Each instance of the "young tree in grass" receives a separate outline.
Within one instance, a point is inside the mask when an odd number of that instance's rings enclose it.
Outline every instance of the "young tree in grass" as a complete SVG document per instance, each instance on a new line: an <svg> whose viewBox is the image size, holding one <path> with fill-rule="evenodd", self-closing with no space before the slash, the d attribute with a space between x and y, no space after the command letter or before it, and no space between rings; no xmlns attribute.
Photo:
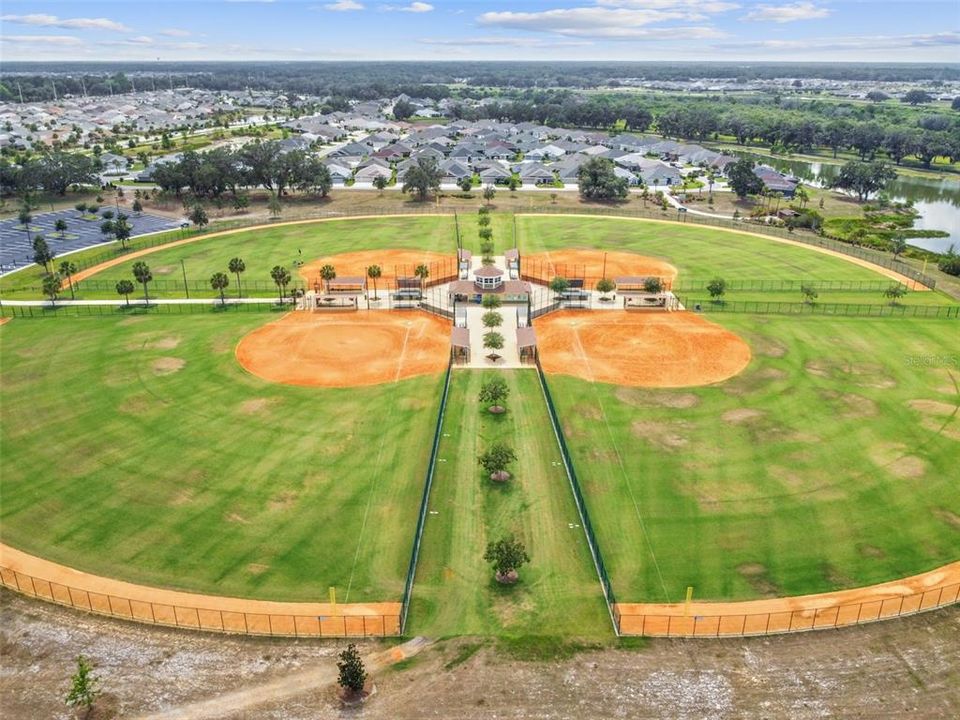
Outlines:
<svg viewBox="0 0 960 720"><path fill-rule="evenodd" d="M336 272L334 266L326 264L320 268L319 274L326 284L326 291L329 293L330 282L336 278Z"/></svg>
<svg viewBox="0 0 960 720"><path fill-rule="evenodd" d="M282 304L284 299L284 292L286 285L291 281L291 276L288 270L281 266L275 266L270 273L271 277L277 286L279 290L280 303Z"/></svg>
<svg viewBox="0 0 960 720"><path fill-rule="evenodd" d="M148 265L142 261L138 261L133 264L132 271L134 278L143 285L145 303L149 304L149 300L147 288L148 283L153 279L152 273Z"/></svg>
<svg viewBox="0 0 960 720"><path fill-rule="evenodd" d="M801 293L803 298L803 302L812 305L818 297L818 292L812 285L806 284L801 284Z"/></svg>
<svg viewBox="0 0 960 720"><path fill-rule="evenodd" d="M482 320L484 327L490 329L496 328L502 326L503 322L503 317L501 313L493 310L484 313Z"/></svg>
<svg viewBox="0 0 960 720"><path fill-rule="evenodd" d="M523 565L531 561L522 542L510 535L495 542L489 543L484 556L484 560L490 563L494 568L497 581L504 584L511 584L516 582L518 578L518 569Z"/></svg>
<svg viewBox="0 0 960 720"><path fill-rule="evenodd" d="M237 257L233 257L228 264L228 270L236 276L238 292L238 297L242 297L241 280L241 274L246 270L244 259Z"/></svg>
<svg viewBox="0 0 960 720"><path fill-rule="evenodd" d="M68 225L65 219L59 217L55 222L55 230L58 232L61 239L64 238Z"/></svg>
<svg viewBox="0 0 960 720"><path fill-rule="evenodd" d="M52 273L45 275L42 281L42 290L45 295L49 297L52 305L54 305L61 289L62 283L62 279L58 273Z"/></svg>
<svg viewBox="0 0 960 720"><path fill-rule="evenodd" d="M382 275L382 268L378 265L372 265L367 268L367 277L372 280L374 293L372 299L375 301L379 300L377 292L377 281Z"/></svg>
<svg viewBox="0 0 960 720"><path fill-rule="evenodd" d="M906 286L902 284L898 284L889 286L884 292L884 296L891 300L890 305L897 305L899 300L907 294L908 290Z"/></svg>
<svg viewBox="0 0 960 720"><path fill-rule="evenodd" d="M282 211L282 205L280 199L275 195L271 195L270 199L268 202L268 209L272 218L276 219L281 215Z"/></svg>
<svg viewBox="0 0 960 720"><path fill-rule="evenodd" d="M424 284L426 280L429 275L429 267L425 264L419 264L415 267L414 272L415 276L419 278L420 284L420 290L422 294L424 288Z"/></svg>
<svg viewBox="0 0 960 720"><path fill-rule="evenodd" d="M484 294L482 298L481 304L484 309L491 310L495 310L501 307L502 302L499 296L494 294Z"/></svg>
<svg viewBox="0 0 960 720"><path fill-rule="evenodd" d="M506 412L503 403L509 395L509 388L505 380L498 376L482 384L479 395L479 401L487 405L490 413L499 414Z"/></svg>
<svg viewBox="0 0 960 720"><path fill-rule="evenodd" d="M224 290L229 284L229 278L224 272L215 272L210 279L210 284L213 289L219 291L222 304L225 305L225 297Z"/></svg>
<svg viewBox="0 0 960 720"><path fill-rule="evenodd" d="M478 216L478 223L479 227L488 227L491 223L491 219L489 213L480 213Z"/></svg>
<svg viewBox="0 0 960 720"><path fill-rule="evenodd" d="M706 288L713 301L717 302L721 302L727 288L727 284L724 278L716 277L707 284Z"/></svg>
<svg viewBox="0 0 960 720"><path fill-rule="evenodd" d="M381 196L388 183L388 179L383 175L379 175L373 179L373 186L379 191Z"/></svg>
<svg viewBox="0 0 960 720"><path fill-rule="evenodd" d="M484 187L483 193L483 197L488 206L496 195L496 189L491 185L489 184Z"/></svg>
<svg viewBox="0 0 960 720"><path fill-rule="evenodd" d="M84 656L80 655L76 658L77 668L71 679L71 687L65 699L66 706L76 708L80 707L85 708L88 717L92 710L96 699L100 692L98 687L99 679L93 675L93 667Z"/></svg>
<svg viewBox="0 0 960 720"><path fill-rule="evenodd" d="M644 280L643 286L644 292L655 294L662 292L664 288L662 280L657 277L649 277Z"/></svg>
<svg viewBox="0 0 960 720"><path fill-rule="evenodd" d="M55 257L56 253L50 249L43 236L39 234L33 238L32 247L34 252L33 259L36 264L43 266L45 271L49 272L49 265Z"/></svg>
<svg viewBox="0 0 960 720"><path fill-rule="evenodd" d="M607 300L609 294L615 290L616 286L613 280L607 278L603 278L597 282L596 289L603 295L602 299Z"/></svg>
<svg viewBox="0 0 960 720"><path fill-rule="evenodd" d="M61 276L66 277L71 295L71 300L75 299L74 287L72 283L72 275L78 271L77 265L69 260L63 260L59 266L59 272Z"/></svg>
<svg viewBox="0 0 960 720"><path fill-rule="evenodd" d="M136 286L129 280L124 279L117 282L115 287L118 294L123 295L125 298L127 307L130 303L129 298L130 294L134 292Z"/></svg>
<svg viewBox="0 0 960 720"><path fill-rule="evenodd" d="M511 175L507 182L508 189L512 192L517 191L521 185L520 179L515 175Z"/></svg>
<svg viewBox="0 0 960 720"><path fill-rule="evenodd" d="M569 282L565 277L557 276L550 281L548 288L558 296L562 296L569 288Z"/></svg>
<svg viewBox="0 0 960 720"><path fill-rule="evenodd" d="M458 181L458 185L463 193L469 193L472 189L472 179L469 177L464 177Z"/></svg>
<svg viewBox="0 0 960 720"><path fill-rule="evenodd" d="M479 463L491 479L500 482L508 480L511 476L507 469L516 459L516 455L512 448L502 443L494 443L488 450L481 454L478 458Z"/></svg>
<svg viewBox="0 0 960 720"><path fill-rule="evenodd" d="M122 248L126 249L127 245L132 233L132 228L128 222L128 218L125 214L121 213L117 217L113 224L113 232L116 240L120 242Z"/></svg>
<svg viewBox="0 0 960 720"><path fill-rule="evenodd" d="M350 643L347 648L339 654L338 669L338 684L347 692L355 695L361 692L365 685L367 676L362 659L354 643Z"/></svg>
<svg viewBox="0 0 960 720"><path fill-rule="evenodd" d="M202 230L204 226L208 224L209 220L206 212L202 205L196 204L192 209L190 216L191 222L198 228Z"/></svg>
<svg viewBox="0 0 960 720"><path fill-rule="evenodd" d="M902 234L897 234L891 241L890 248L896 261L906 250L908 246L906 240Z"/></svg>

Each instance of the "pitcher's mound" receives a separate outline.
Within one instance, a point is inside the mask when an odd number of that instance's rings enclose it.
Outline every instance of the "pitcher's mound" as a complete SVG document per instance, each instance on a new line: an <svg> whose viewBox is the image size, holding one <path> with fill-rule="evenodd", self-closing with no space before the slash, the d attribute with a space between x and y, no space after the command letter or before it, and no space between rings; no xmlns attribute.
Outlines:
<svg viewBox="0 0 960 720"><path fill-rule="evenodd" d="M722 381L741 372L751 360L751 349L739 336L699 316L684 312L669 313L617 311L558 311L537 320L536 329L541 362L546 372L570 375L593 381L640 387L682 387L706 385Z"/></svg>
<svg viewBox="0 0 960 720"><path fill-rule="evenodd" d="M295 385L321 387L344 387L374 385L426 374L439 373L446 368L449 356L450 321L419 311L359 311L347 313L326 313L293 312L246 335L237 346L236 357L245 369L265 380Z"/></svg>

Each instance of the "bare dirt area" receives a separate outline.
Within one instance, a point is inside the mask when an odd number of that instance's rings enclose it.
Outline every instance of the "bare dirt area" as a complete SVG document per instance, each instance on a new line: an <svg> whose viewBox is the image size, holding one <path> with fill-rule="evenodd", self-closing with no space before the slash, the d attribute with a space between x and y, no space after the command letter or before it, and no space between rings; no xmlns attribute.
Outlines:
<svg viewBox="0 0 960 720"><path fill-rule="evenodd" d="M669 286L677 277L677 268L665 261L633 253L613 251L583 250L571 250L560 250L523 256L522 265L524 274L531 274L547 281L555 276L574 277L583 277L586 285L592 287L596 282L605 277L611 279L618 277L659 277Z"/></svg>
<svg viewBox="0 0 960 720"><path fill-rule="evenodd" d="M665 313L632 311L591 312L587 311L558 311L538 320L537 329L538 347L545 372L570 375L593 381L613 383L623 386L654 387L691 387L716 383L740 373L752 359L749 345L737 335L699 316L684 312Z"/></svg>
<svg viewBox="0 0 960 720"><path fill-rule="evenodd" d="M309 387L355 387L393 382L411 377L442 372L446 368L449 355L449 321L420 311L401 311L309 312L290 312L279 320L260 327L242 338L236 349L236 356L241 365L251 373L268 381Z"/></svg>
<svg viewBox="0 0 960 720"><path fill-rule="evenodd" d="M308 285L322 283L319 272L322 267L329 264L334 267L338 277L366 277L368 266L379 265L382 273L380 289L394 284L396 277L413 277L415 268L421 264L436 267L448 264L450 272L457 273L456 259L454 255L412 249L410 250L374 250L349 252L319 258L306 263L298 269L299 274Z"/></svg>
<svg viewBox="0 0 960 720"><path fill-rule="evenodd" d="M509 719L570 718L658 718L693 719L957 717L960 712L960 607L865 626L779 637L691 641L654 639L635 649L593 649L554 659L522 662L489 642L467 638L435 643L413 658L373 673L378 692L362 707L344 710L330 684L342 642L226 637L134 625L35 602L4 591L0 595L0 646L4 671L0 677L0 704L5 718L78 718L63 702L76 657L81 652L93 662L105 693L93 718L197 718L299 720L342 717L402 720L417 718ZM371 641L359 643L365 657L383 650L385 645Z"/></svg>

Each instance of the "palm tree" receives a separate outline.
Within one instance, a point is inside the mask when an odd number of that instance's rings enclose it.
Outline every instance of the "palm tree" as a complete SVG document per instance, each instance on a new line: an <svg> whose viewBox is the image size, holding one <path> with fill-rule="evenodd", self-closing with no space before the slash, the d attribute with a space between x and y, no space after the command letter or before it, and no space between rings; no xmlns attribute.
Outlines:
<svg viewBox="0 0 960 720"><path fill-rule="evenodd" d="M224 289L228 286L229 282L228 276L222 272L215 272L210 279L210 283L212 288L219 291L222 304L225 305L225 300Z"/></svg>
<svg viewBox="0 0 960 720"><path fill-rule="evenodd" d="M420 264L415 267L414 274L420 279L420 290L423 294L424 287L424 283L426 279L429 275L429 270L426 264Z"/></svg>
<svg viewBox="0 0 960 720"><path fill-rule="evenodd" d="M228 266L229 271L235 274L237 281L238 293L238 297L242 297L240 276L245 270L245 264L242 258L234 257L229 261Z"/></svg>
<svg viewBox="0 0 960 720"><path fill-rule="evenodd" d="M153 278L148 265L142 261L138 261L133 264L132 271L133 275L136 280L143 285L144 291L144 299L146 304L149 304L149 299L147 289L147 285Z"/></svg>
<svg viewBox="0 0 960 720"><path fill-rule="evenodd" d="M321 267L319 274L326 284L326 290L329 294L329 289L330 281L336 278L336 272L334 266L327 264Z"/></svg>
<svg viewBox="0 0 960 720"><path fill-rule="evenodd" d="M69 260L64 260L60 263L59 270L60 274L67 278L71 296L71 300L75 299L74 287L72 283L72 275L78 271L77 265Z"/></svg>
<svg viewBox="0 0 960 720"><path fill-rule="evenodd" d="M129 306L129 295L134 291L135 287L133 283L129 280L124 279L117 282L116 285L116 290L118 294L125 296L127 306Z"/></svg>
<svg viewBox="0 0 960 720"><path fill-rule="evenodd" d="M50 273L43 277L42 286L43 293L49 297L52 305L55 305L56 298L60 291L62 284L62 279L58 273Z"/></svg>
<svg viewBox="0 0 960 720"><path fill-rule="evenodd" d="M271 277L279 289L280 297L280 303L283 304L284 294L284 289L291 279L291 275L287 269L281 266L275 266L270 273Z"/></svg>
<svg viewBox="0 0 960 720"><path fill-rule="evenodd" d="M381 277L382 271L379 265L372 265L367 268L367 275L373 282L374 291L373 300L376 301L379 299L377 295L377 285L376 283L377 279Z"/></svg>

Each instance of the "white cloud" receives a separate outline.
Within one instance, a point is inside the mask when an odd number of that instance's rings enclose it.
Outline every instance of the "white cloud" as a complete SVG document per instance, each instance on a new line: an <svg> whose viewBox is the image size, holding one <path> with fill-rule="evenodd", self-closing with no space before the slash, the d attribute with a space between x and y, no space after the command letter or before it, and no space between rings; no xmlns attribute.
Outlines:
<svg viewBox="0 0 960 720"><path fill-rule="evenodd" d="M342 12L345 11L356 11L364 9L364 5L356 0L338 0L337 2L326 4L323 6L325 10Z"/></svg>
<svg viewBox="0 0 960 720"><path fill-rule="evenodd" d="M137 36L129 38L129 42L136 44L151 44L154 42L152 38L148 36Z"/></svg>
<svg viewBox="0 0 960 720"><path fill-rule="evenodd" d="M777 6L773 5L759 5L742 18L749 21L767 21L777 23L785 23L829 17L831 10L817 6L812 2L796 2L791 4Z"/></svg>
<svg viewBox="0 0 960 720"><path fill-rule="evenodd" d="M53 27L73 29L94 29L125 32L131 29L122 24L105 18L82 18L62 19L54 15L44 14L29 14L27 15L6 15L0 16L0 21L17 24L46 27Z"/></svg>
<svg viewBox="0 0 960 720"><path fill-rule="evenodd" d="M429 12L434 10L434 6L428 3L416 1L418 2L413 2L408 6L399 8L402 12L421 13Z"/></svg>
<svg viewBox="0 0 960 720"><path fill-rule="evenodd" d="M0 38L0 42L6 43L17 44L51 45L66 46L78 46L83 44L79 38L68 36L30 35L23 35L15 36L5 35Z"/></svg>
<svg viewBox="0 0 960 720"><path fill-rule="evenodd" d="M530 48L551 48L593 46L593 41L584 40L552 41L538 38L516 37L481 36L482 37L458 38L427 38L417 39L418 43L429 45L448 46L500 46Z"/></svg>
<svg viewBox="0 0 960 720"><path fill-rule="evenodd" d="M922 48L960 45L960 32L947 32L934 34L913 34L897 36L845 36L829 38L786 40L777 40L773 39L732 43L723 43L715 45L716 49L733 50L742 48L775 51L811 49L816 50L880 50L904 48Z"/></svg>
<svg viewBox="0 0 960 720"><path fill-rule="evenodd" d="M190 31L182 29L176 28L170 28L159 31L160 35L171 37L188 37L192 35Z"/></svg>
<svg viewBox="0 0 960 720"><path fill-rule="evenodd" d="M544 32L573 37L590 37L617 40L642 40L676 38L682 39L722 38L725 34L709 26L670 27L651 29L646 26L675 21L702 23L712 15L729 11L741 7L738 3L721 0L595 0L592 6L561 8L532 12L501 11L483 13L477 19L478 24L534 32Z"/></svg>

